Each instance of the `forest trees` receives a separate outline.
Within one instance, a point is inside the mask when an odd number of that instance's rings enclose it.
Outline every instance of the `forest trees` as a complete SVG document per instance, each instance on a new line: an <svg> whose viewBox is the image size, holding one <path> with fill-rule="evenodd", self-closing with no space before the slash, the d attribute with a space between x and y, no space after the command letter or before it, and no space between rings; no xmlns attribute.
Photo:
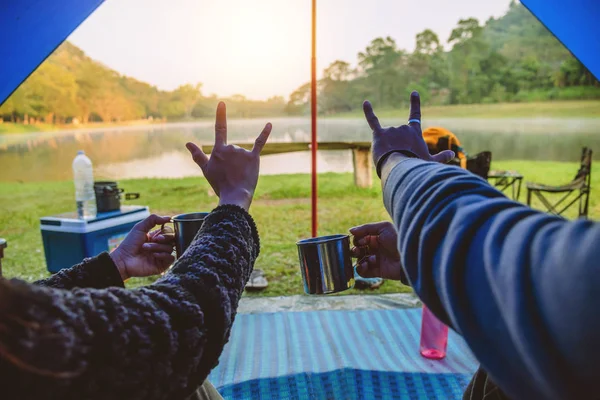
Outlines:
<svg viewBox="0 0 600 400"><path fill-rule="evenodd" d="M475 18L462 19L452 31L446 42L448 50L444 50L443 43L433 30L427 29L417 34L414 51L409 53L399 48L392 37L376 38L362 51L357 54L357 64L354 69L348 62L337 60L325 69L319 84L319 113L330 114L359 108L364 99L369 99L380 106L396 108L406 103L409 91L420 90L423 102L431 104L461 104L560 99L579 99L600 98L600 82L577 60L520 4L513 2L505 16L487 21L483 25ZM306 83L292 94L287 109L288 113L307 113L310 96L310 86Z"/></svg>
<svg viewBox="0 0 600 400"><path fill-rule="evenodd" d="M461 19L446 40L427 28L416 35L414 50L409 52L400 48L392 37L376 37L358 54L355 65L345 60L335 60L325 69L318 83L318 111L322 114L342 113L360 108L363 100L369 99L380 107L396 108L405 106L411 90L419 90L425 104L458 104L600 98L600 82L577 60L520 4L513 2L505 16L482 23L474 18ZM120 74L91 59L69 42L64 42L0 107L0 121L63 123L114 122L151 118L174 120L213 117L217 96L203 96L201 84L185 84L171 91L160 90L154 86ZM289 95L288 102L279 96L264 101L250 100L240 94L227 98L229 116L245 118L284 115L305 115L310 113L310 83L305 83Z"/></svg>

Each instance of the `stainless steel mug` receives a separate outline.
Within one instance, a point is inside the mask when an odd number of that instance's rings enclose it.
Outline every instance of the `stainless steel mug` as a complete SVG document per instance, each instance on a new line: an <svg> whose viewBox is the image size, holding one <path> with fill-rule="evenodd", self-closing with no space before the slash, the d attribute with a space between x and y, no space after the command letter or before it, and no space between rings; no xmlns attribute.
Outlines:
<svg viewBox="0 0 600 400"><path fill-rule="evenodd" d="M350 250L350 237L342 234L305 239L297 242L298 251L305 293L315 295L337 293L354 287L354 270Z"/></svg>
<svg viewBox="0 0 600 400"><path fill-rule="evenodd" d="M202 226L205 218L210 214L202 211L201 213L194 213L182 214L172 217L172 221L174 226L175 236L175 245L177 258L180 258L191 243Z"/></svg>

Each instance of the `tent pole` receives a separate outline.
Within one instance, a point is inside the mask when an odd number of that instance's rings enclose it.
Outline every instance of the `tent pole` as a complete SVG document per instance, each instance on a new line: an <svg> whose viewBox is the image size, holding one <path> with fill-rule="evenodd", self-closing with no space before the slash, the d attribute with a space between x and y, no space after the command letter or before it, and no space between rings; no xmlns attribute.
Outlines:
<svg viewBox="0 0 600 400"><path fill-rule="evenodd" d="M312 0L312 47L311 70L311 156L312 160L311 169L311 200L312 222L312 236L316 238L317 234L318 223L317 216L317 200L318 196L317 189L317 149L318 145L317 140L317 88L316 65L316 0Z"/></svg>

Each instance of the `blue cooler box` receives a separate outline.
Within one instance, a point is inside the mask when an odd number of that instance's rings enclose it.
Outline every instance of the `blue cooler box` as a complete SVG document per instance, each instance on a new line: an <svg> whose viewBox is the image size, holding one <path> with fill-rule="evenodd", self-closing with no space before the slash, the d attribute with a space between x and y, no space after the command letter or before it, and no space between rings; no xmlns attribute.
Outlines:
<svg viewBox="0 0 600 400"><path fill-rule="evenodd" d="M95 219L86 220L78 219L76 212L67 213L41 218L41 229L47 268L51 272L57 272L64 268L68 268L81 262L84 258L95 256L105 251L111 251L116 248L136 223L144 219L150 215L148 207L142 206L122 206L120 210L106 213L99 213Z"/></svg>

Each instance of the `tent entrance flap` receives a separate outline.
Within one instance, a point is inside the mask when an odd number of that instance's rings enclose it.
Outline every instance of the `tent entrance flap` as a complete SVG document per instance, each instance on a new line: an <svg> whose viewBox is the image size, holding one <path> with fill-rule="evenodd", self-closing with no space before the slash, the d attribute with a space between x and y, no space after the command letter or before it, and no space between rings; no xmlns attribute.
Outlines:
<svg viewBox="0 0 600 400"><path fill-rule="evenodd" d="M52 0L48 1L32 0L3 0L0 7L0 37L5 38L9 41L10 45L3 46L0 67L0 106L12 93L63 41L104 1L102 0Z"/></svg>

